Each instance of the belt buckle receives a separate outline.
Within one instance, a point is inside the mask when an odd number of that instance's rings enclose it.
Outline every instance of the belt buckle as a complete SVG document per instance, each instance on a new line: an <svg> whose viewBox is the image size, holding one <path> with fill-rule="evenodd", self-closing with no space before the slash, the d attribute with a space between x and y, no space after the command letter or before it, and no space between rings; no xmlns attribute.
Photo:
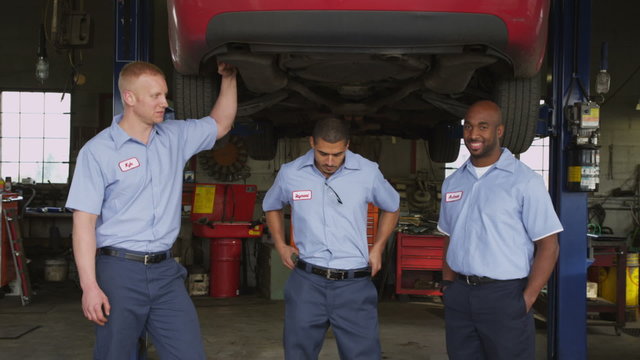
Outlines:
<svg viewBox="0 0 640 360"><path fill-rule="evenodd" d="M326 279L330 280L334 280L331 277L331 269L326 269Z"/></svg>
<svg viewBox="0 0 640 360"><path fill-rule="evenodd" d="M145 254L144 257L144 265L147 265L149 262L150 256L149 254Z"/></svg>

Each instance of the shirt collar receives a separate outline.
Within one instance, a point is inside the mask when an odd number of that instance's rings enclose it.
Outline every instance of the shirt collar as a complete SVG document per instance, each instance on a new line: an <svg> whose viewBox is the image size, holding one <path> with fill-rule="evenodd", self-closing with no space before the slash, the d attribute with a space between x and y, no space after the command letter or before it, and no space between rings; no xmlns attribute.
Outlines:
<svg viewBox="0 0 640 360"><path fill-rule="evenodd" d="M513 173L515 170L516 162L517 160L513 154L506 148L502 148L502 153L499 159L496 164L496 168L504 170Z"/></svg>
<svg viewBox="0 0 640 360"><path fill-rule="evenodd" d="M357 170L361 168L361 165L358 156L349 150L347 150L345 157L345 162L342 166L346 169ZM302 160L299 165L298 169L308 166L314 166L314 149L310 149L306 154L302 156Z"/></svg>
<svg viewBox="0 0 640 360"><path fill-rule="evenodd" d="M110 127L110 133L115 145L119 149L126 141L130 140L137 141L130 136L119 126L119 122L122 120L123 114L119 114L114 117L112 123ZM154 136L154 132L161 136L162 130L160 126L155 126L155 124L149 139L149 144Z"/></svg>
<svg viewBox="0 0 640 360"><path fill-rule="evenodd" d="M507 171L512 173L514 172L516 163L514 162L517 160L513 155L508 149L503 147L501 155L496 163L492 164L492 167L494 164L496 168ZM463 165L464 168L469 168L471 164L471 158L470 156Z"/></svg>

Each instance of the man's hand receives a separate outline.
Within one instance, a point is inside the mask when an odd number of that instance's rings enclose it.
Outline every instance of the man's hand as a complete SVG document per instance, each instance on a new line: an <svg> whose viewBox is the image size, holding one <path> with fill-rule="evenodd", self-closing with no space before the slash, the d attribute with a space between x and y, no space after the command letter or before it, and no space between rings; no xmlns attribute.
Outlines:
<svg viewBox="0 0 640 360"><path fill-rule="evenodd" d="M557 239L557 234L553 234L535 241L536 250L531 270L526 287L523 293L527 311L528 313L536 300L538 295L543 287L547 282L555 266L559 253L559 247Z"/></svg>
<svg viewBox="0 0 640 360"><path fill-rule="evenodd" d="M280 246L276 245L276 249L280 255L283 263L287 268L292 269L296 266L292 258L293 253L294 254L298 257L298 250L293 247L286 245L284 245Z"/></svg>
<svg viewBox="0 0 640 360"><path fill-rule="evenodd" d="M103 326L108 321L107 317L110 313L110 305L107 297L101 289L97 286L87 290L83 290L82 303L82 307L84 315L87 319L99 325Z"/></svg>
<svg viewBox="0 0 640 360"><path fill-rule="evenodd" d="M220 75L224 78L225 77L231 77L236 75L237 71L236 67L230 64L229 64L222 62L218 62L218 68L217 70Z"/></svg>
<svg viewBox="0 0 640 360"><path fill-rule="evenodd" d="M525 306L526 304L526 309L527 313L530 311L537 298L537 294L533 295L529 295L525 290L523 297L524 295Z"/></svg>
<svg viewBox="0 0 640 360"><path fill-rule="evenodd" d="M372 273L371 275L372 277L376 275L379 270L381 269L382 263L382 250L375 246L370 249L371 250L369 254L369 264L371 268Z"/></svg>

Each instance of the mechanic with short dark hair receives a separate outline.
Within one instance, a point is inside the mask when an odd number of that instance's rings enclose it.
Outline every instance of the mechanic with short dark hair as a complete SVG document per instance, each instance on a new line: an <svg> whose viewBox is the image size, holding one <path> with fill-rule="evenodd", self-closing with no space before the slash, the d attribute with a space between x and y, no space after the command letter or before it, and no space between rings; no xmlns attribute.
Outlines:
<svg viewBox="0 0 640 360"><path fill-rule="evenodd" d="M311 150L297 159L282 166L273 185L264 198L263 205L270 233L284 265L292 270L285 288L285 311L284 342L285 358L292 360L317 359L327 330L331 326L336 339L341 359L368 360L381 358L377 310L377 291L371 279L381 268L382 255L387 239L398 222L399 194L383 176L376 164L348 150L349 132L346 123L336 118L327 118L317 122L310 140ZM368 203L372 203L382 210L374 244L369 253L366 230ZM287 203L291 206L294 239L299 251L285 243L283 208Z"/></svg>
<svg viewBox="0 0 640 360"><path fill-rule="evenodd" d="M172 258L171 249L180 229L182 185L184 164L196 153L213 147L215 142L231 129L237 110L236 69L226 64L218 63L218 73L222 76L220 94L209 115L199 120L164 120L167 90L165 76L159 68L147 62L134 62L122 67L118 83L124 109L123 114L115 116L111 125L86 143L79 153L66 207L73 210L73 249L82 288L82 307L85 317L97 324L94 359L127 359L136 353L137 338L146 329L161 358L184 359L205 359L197 313L184 285L186 270Z"/></svg>
<svg viewBox="0 0 640 360"><path fill-rule="evenodd" d="M542 178L512 155L508 149L500 147L500 139L504 132L501 110L494 102L480 101L471 106L465 116L463 130L465 144L471 156L456 172L444 180L438 229L446 234L443 279L447 349L450 359L535 359L535 328L531 308L554 268L558 255L557 233L563 230Z"/></svg>

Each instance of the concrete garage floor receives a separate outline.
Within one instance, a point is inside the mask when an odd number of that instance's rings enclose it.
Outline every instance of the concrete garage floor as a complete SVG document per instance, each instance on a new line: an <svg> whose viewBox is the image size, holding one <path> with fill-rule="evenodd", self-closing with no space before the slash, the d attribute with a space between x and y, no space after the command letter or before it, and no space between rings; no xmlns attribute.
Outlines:
<svg viewBox="0 0 640 360"><path fill-rule="evenodd" d="M43 284L29 306L21 307L19 297L8 296L0 300L0 359L36 359L40 360L69 359L90 359L94 340L93 325L83 318L80 308L80 292L72 282ZM264 299L250 294L230 299L194 298L200 317L205 346L209 359L227 360L250 359L283 359L281 340L284 302ZM389 300L380 303L380 330L384 359L403 360L429 359L434 360L447 359L444 342L443 305L428 299L412 299L417 301L400 302ZM640 338L625 334L616 337L612 327L588 327L589 359L640 359ZM335 341L329 333L320 356L322 360L339 359ZM546 334L544 329L539 329L537 339L538 359L546 359ZM148 359L158 359L151 348ZM16 339L10 339L24 332L28 332Z"/></svg>

